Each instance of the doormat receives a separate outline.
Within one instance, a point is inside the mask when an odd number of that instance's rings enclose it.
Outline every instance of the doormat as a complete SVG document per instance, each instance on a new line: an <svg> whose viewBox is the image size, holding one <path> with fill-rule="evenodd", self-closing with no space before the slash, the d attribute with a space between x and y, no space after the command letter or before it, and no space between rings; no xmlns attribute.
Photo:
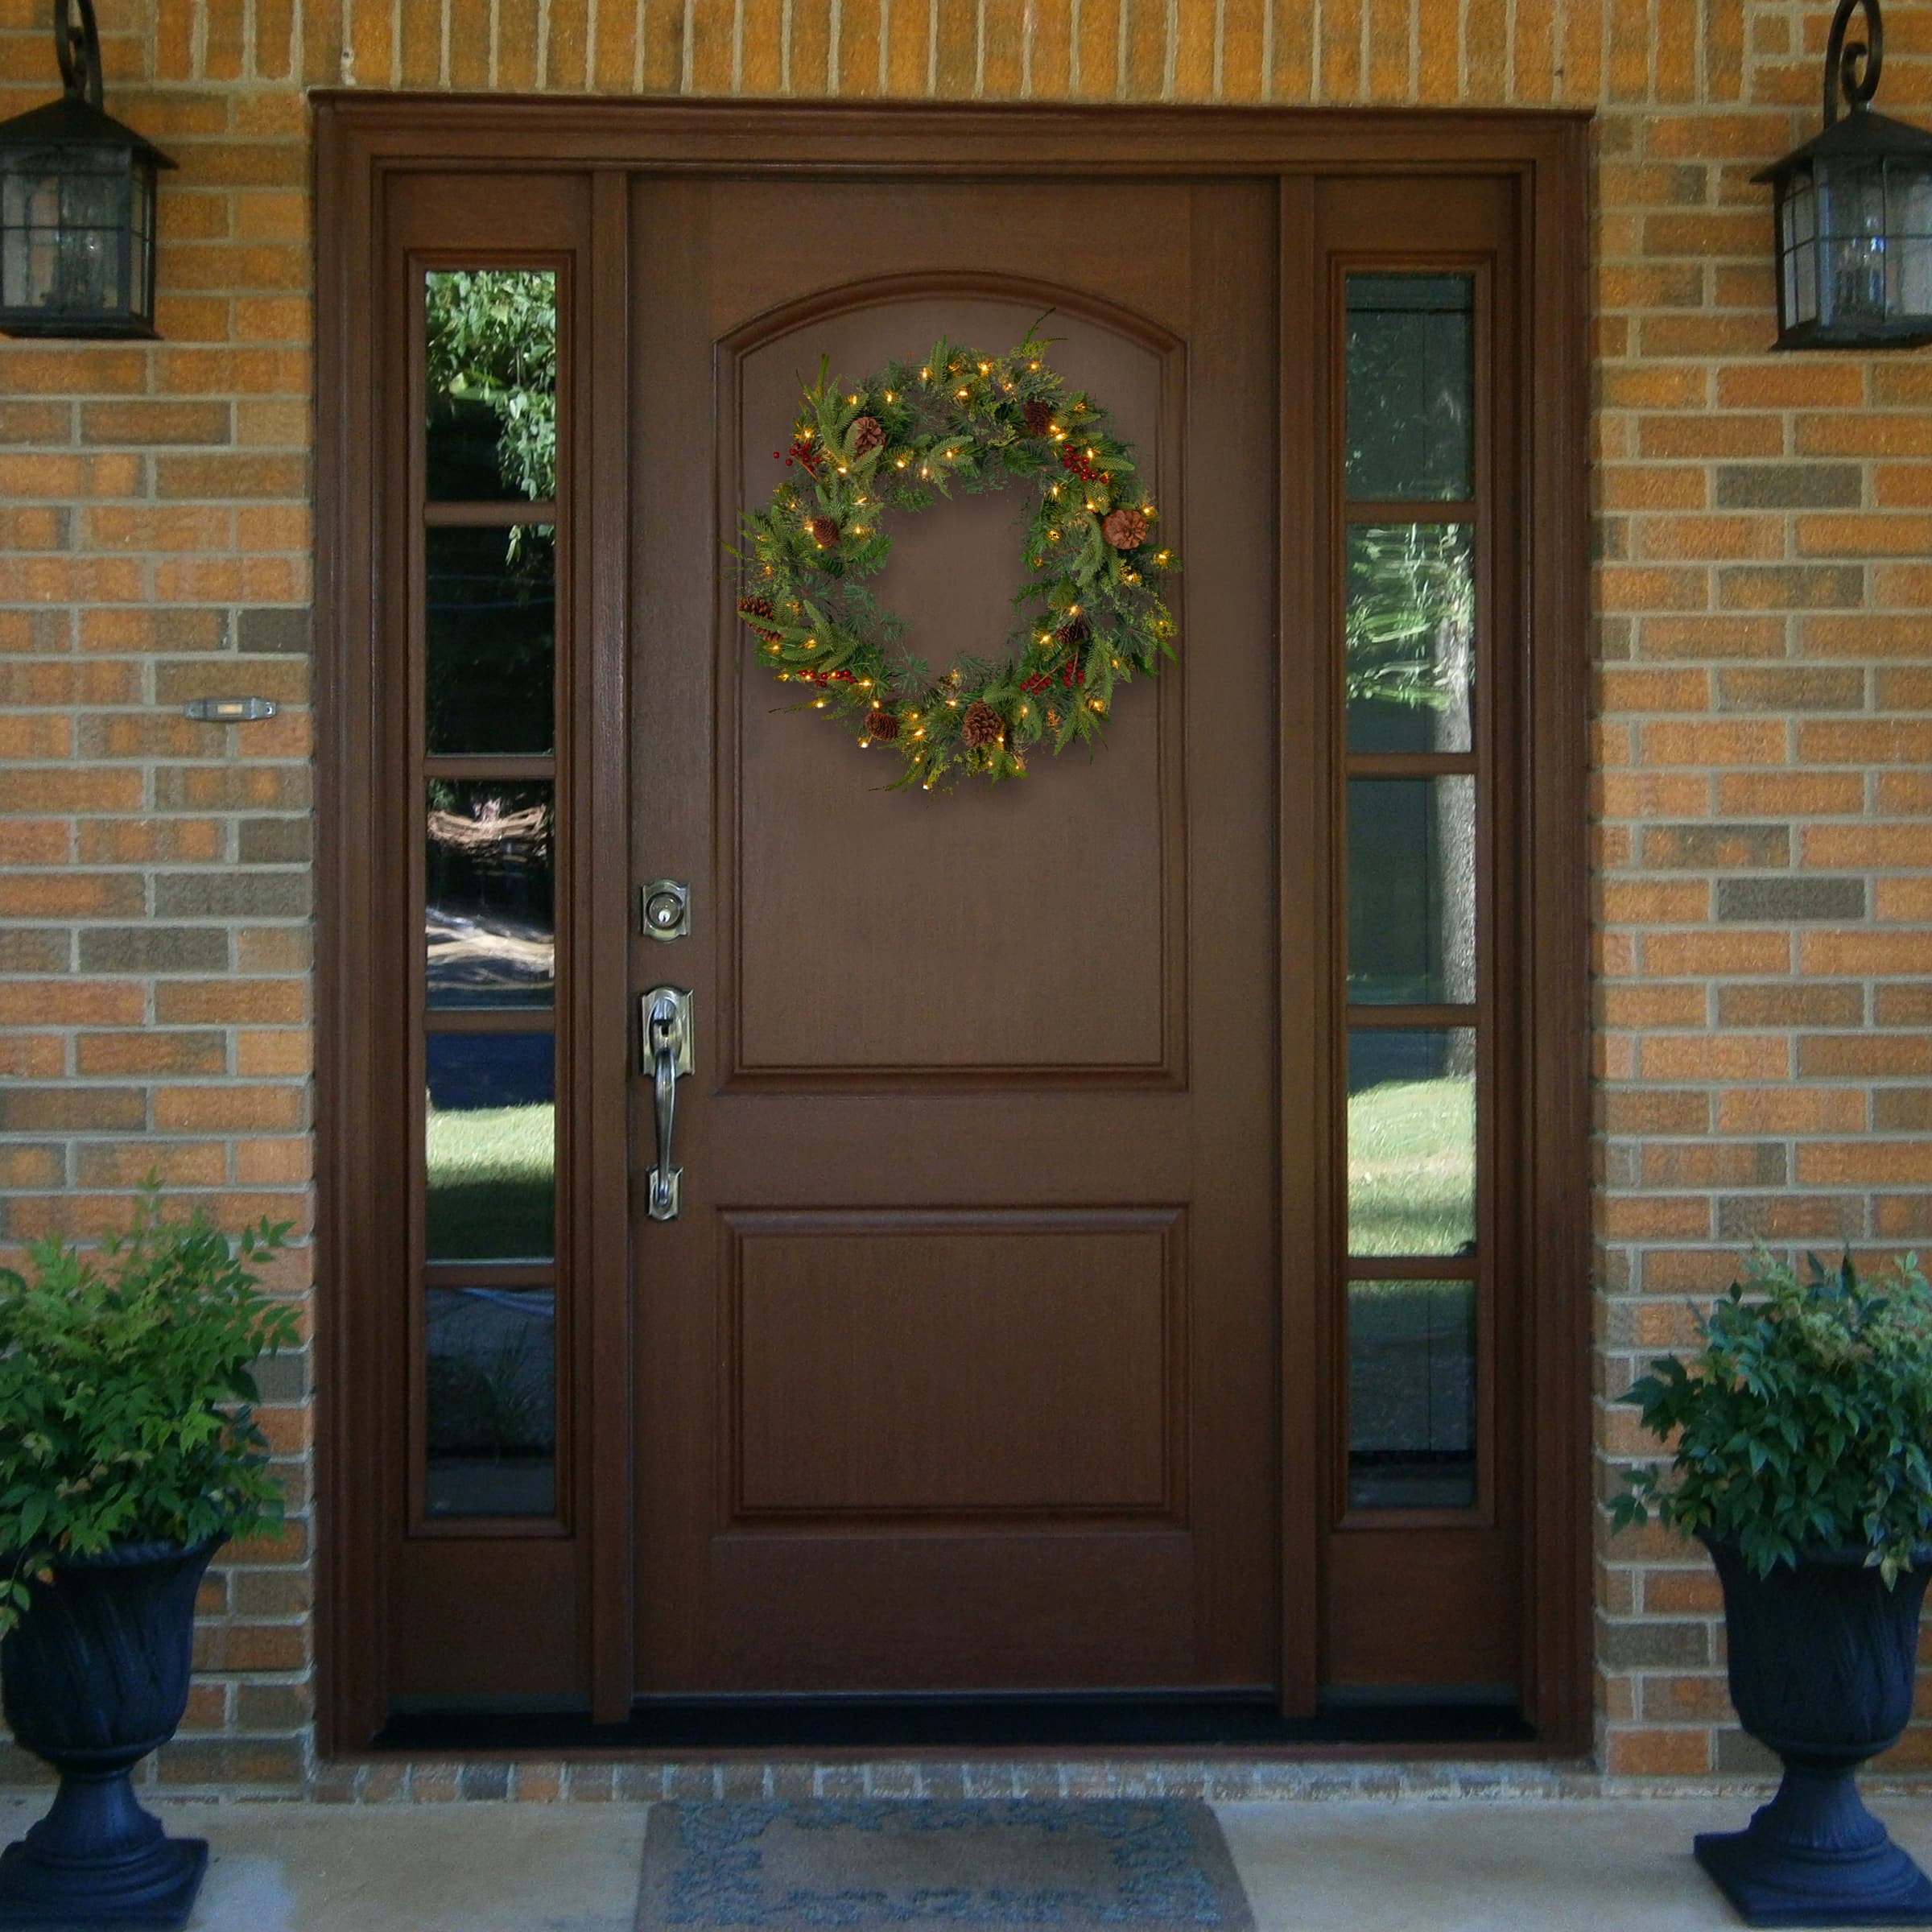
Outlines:
<svg viewBox="0 0 1932 1932"><path fill-rule="evenodd" d="M1207 1805L1194 1799L937 1801L878 1800L658 1804L651 1810L645 1843L637 1932L758 1927L779 1931L940 1925L962 1932L1032 1925L1080 1932L1130 1932L1187 1926L1253 1932L1253 1921L1217 1821Z"/></svg>

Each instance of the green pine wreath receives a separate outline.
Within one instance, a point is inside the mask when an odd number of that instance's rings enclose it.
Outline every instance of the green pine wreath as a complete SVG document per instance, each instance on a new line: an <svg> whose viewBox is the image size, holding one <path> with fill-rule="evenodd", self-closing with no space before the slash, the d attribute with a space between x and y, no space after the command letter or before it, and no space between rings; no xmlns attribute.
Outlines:
<svg viewBox="0 0 1932 1932"><path fill-rule="evenodd" d="M895 362L851 388L830 382L826 364L805 394L790 451L774 454L803 478L781 480L766 509L744 517L738 610L779 680L815 687L805 706L861 721L861 745L890 746L904 764L890 789L951 784L960 774L997 781L1024 774L1028 749L1098 741L1117 687L1173 658L1176 627L1158 588L1176 560L1154 535L1158 514L1137 478L1132 449L1111 431L1108 412L1083 392L1069 392L1046 360L1049 341L1031 331L1010 353L991 357L940 339L919 366ZM975 493L1026 481L1037 493L1023 546L1026 576L1013 601L1018 617L1002 652L964 658L939 675L896 648L903 621L879 606L864 584L890 554L886 513L923 510L957 487Z"/></svg>

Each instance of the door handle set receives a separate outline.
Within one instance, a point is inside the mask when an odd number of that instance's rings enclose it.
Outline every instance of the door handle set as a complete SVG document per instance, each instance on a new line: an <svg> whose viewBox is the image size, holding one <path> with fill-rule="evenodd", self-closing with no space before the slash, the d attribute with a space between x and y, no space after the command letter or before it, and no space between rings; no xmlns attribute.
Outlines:
<svg viewBox="0 0 1932 1932"><path fill-rule="evenodd" d="M694 994L688 989L667 985L652 989L640 997L640 1069L653 1076L657 1162L648 1174L647 1209L649 1218L656 1221L675 1220L680 1212L682 1170L672 1161L677 1081L691 1073L693 1067Z"/></svg>

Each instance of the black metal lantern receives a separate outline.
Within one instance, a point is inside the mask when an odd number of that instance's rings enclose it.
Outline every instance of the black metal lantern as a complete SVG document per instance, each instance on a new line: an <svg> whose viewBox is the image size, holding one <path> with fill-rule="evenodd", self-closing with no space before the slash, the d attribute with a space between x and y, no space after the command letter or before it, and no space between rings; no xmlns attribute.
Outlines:
<svg viewBox="0 0 1932 1932"><path fill-rule="evenodd" d="M1824 130L1755 178L1773 185L1778 260L1779 349L1860 349L1917 346L1932 341L1932 134L1876 114L1869 107L1881 73L1884 32L1877 0L1839 0L1828 39L1823 92ZM1863 7L1868 38L1846 45L1846 31L1854 10Z"/></svg>
<svg viewBox="0 0 1932 1932"><path fill-rule="evenodd" d="M19 336L143 337L154 336L155 188L158 171L175 164L144 138L104 112L99 41L92 0L54 0L53 22L64 97L0 123L0 331Z"/></svg>

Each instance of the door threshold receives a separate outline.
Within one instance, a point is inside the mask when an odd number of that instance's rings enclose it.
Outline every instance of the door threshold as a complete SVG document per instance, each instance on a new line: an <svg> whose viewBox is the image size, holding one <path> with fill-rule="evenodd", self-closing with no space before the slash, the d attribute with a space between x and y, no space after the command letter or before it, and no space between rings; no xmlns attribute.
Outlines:
<svg viewBox="0 0 1932 1932"><path fill-rule="evenodd" d="M1008 1695L980 1696L820 1696L640 1699L626 1722L597 1724L581 1711L417 1707L394 1711L373 1744L376 1751L413 1753L478 1751L528 1754L606 1751L658 1753L691 1751L955 1752L963 1750L1203 1749L1361 1747L1373 1749L1518 1747L1535 1742L1535 1730L1512 1704L1468 1699L1443 1702L1333 1699L1310 1717L1283 1718L1269 1694L1210 1696L1168 1695L1031 1696Z"/></svg>

